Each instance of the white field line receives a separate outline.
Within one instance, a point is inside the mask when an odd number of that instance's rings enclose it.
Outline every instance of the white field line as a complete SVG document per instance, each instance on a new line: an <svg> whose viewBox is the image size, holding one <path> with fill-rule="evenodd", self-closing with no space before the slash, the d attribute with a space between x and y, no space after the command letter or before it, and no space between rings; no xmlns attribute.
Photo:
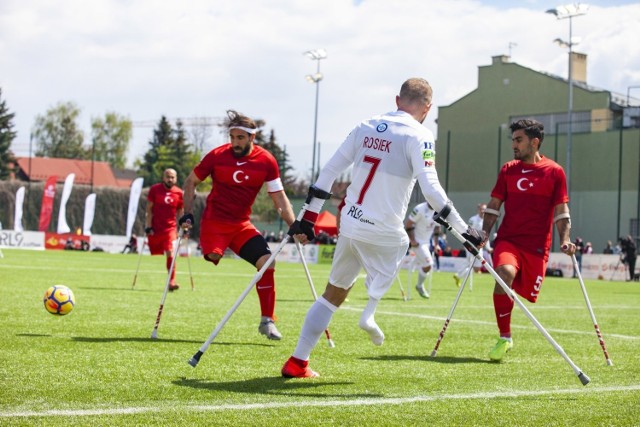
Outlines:
<svg viewBox="0 0 640 427"><path fill-rule="evenodd" d="M594 394L625 392L634 392L640 390L640 384L624 386L596 387L589 387L566 389L525 391L521 390L459 394L427 395L410 397L332 400L320 401L298 401L289 399L283 402L272 402L245 404L192 405L177 406L172 402L159 406L106 408L98 409L79 409L9 412L0 412L0 417L9 418L30 417L67 416L89 416L122 415L165 412L209 412L255 410L287 408L322 407L333 407L340 406L344 407L386 405L399 405L411 403L438 401L479 399L484 400L492 399L515 398L536 396ZM322 381L305 379L301 381Z"/></svg>
<svg viewBox="0 0 640 427"><path fill-rule="evenodd" d="M402 312L393 312L376 310L376 314L410 317L415 318L446 321L446 317ZM570 334L591 335L595 335L595 330L583 331L558 329L552 328L544 328L549 332L566 333ZM475 324L496 327L496 323L484 321L461 319L453 317L450 322L470 323ZM632 336L602 332L604 338L613 337L623 339L636 340L640 339L640 336ZM521 329L534 329L534 325L516 325L512 324L510 328ZM362 312L363 308L360 308L348 306L342 306L341 309L345 310Z"/></svg>

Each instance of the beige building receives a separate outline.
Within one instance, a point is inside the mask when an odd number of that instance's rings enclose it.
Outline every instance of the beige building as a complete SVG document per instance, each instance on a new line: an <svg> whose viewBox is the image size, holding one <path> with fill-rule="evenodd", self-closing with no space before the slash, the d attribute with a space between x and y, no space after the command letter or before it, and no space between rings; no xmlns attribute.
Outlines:
<svg viewBox="0 0 640 427"><path fill-rule="evenodd" d="M640 126L638 100L630 100L606 90L589 86L587 82L587 55L573 52L573 105L570 160L571 170L567 172L568 90L568 79L531 69L510 61L508 56L493 56L491 65L479 67L478 87L450 105L438 107L437 164L440 181L465 219L475 214L477 202L487 202L501 165L513 158L508 123L519 118L534 118L545 124L545 138L541 148L542 154L556 161L564 167L569 177L572 218L572 238L579 236L593 244L594 252L601 252L608 240L616 241L619 236L630 234L638 238L638 219L640 215ZM557 250L556 234L554 230L554 249Z"/></svg>

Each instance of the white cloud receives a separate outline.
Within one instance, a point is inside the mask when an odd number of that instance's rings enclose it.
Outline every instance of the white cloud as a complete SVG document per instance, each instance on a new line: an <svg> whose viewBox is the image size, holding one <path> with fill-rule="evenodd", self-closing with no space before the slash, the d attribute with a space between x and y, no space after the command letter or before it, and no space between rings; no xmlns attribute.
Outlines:
<svg viewBox="0 0 640 427"><path fill-rule="evenodd" d="M311 166L315 89L303 76L314 73L316 64L301 54L308 49L324 47L330 56L322 61L318 129L322 161L326 161L352 127L363 118L394 109L394 97L405 77L423 76L433 84L435 106L448 105L477 87L477 67L490 64L491 56L508 53L509 42L518 44L512 48L512 61L533 69L566 76L567 52L551 42L557 37L568 39L568 23L543 12L552 5L537 1L521 2L480 1L366 0L361 2L290 0L215 2L209 0L185 1L72 1L4 0L0 6L0 86L10 109L15 112L18 138L13 147L20 156L28 154L29 132L35 118L60 101L74 100L82 109L81 124L88 134L90 118L112 111L127 115L134 121L157 120L163 114L169 117L222 116L229 107L267 121L281 144L286 146L297 172L308 173ZM588 83L623 94L629 86L640 84L640 58L639 35L640 5L621 1L593 5L587 15L573 19L573 34L583 38L576 50L589 54ZM137 128L132 146L130 164L146 150L152 128ZM424 123L435 131L437 108Z"/></svg>

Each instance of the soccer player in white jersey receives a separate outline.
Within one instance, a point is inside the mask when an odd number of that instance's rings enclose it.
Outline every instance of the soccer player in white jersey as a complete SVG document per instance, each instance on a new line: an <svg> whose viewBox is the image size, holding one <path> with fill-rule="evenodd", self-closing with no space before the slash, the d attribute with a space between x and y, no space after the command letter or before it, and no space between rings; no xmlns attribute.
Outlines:
<svg viewBox="0 0 640 427"><path fill-rule="evenodd" d="M481 246L486 241L481 231L470 229L453 207L439 182L435 166L435 142L432 132L421 125L431 108L432 90L426 79L412 78L404 82L396 99L397 111L377 116L362 122L354 128L320 172L316 182L311 187L301 213L302 217L290 226L288 233L304 244L314 237L313 227L324 201L332 196L329 192L335 179L352 165L352 181L346 192L345 205L341 210L340 235L336 247L329 279L325 291L310 308L305 319L296 348L281 370L283 376L301 378L318 376L308 365L308 359L323 332L328 326L334 313L344 301L363 267L369 278L368 292L369 300L358 323L368 334L375 346L383 344L384 334L374 320L375 309L379 301L392 284L408 247L409 239L404 229L404 220L412 190L417 179L427 202L438 211L446 212L451 208L447 218L451 225L474 243Z"/></svg>
<svg viewBox="0 0 640 427"><path fill-rule="evenodd" d="M414 248L415 254L414 265L418 267L418 279L415 287L420 296L424 298L430 298L429 292L424 287L424 282L433 265L433 259L430 249L430 243L433 232L437 224L433 218L435 212L426 201L415 206L405 221L405 229L409 237L410 242L410 246ZM482 222L478 228L476 229L481 229Z"/></svg>
<svg viewBox="0 0 640 427"><path fill-rule="evenodd" d="M475 260L473 264L473 269L475 273L479 273L482 265L471 253L467 252L467 263L463 269L453 275L454 280L457 286L460 287L461 278L465 276L468 272L471 263L471 259ZM473 216L469 219L469 226L476 229L482 229L483 220L486 207L486 204L482 203L477 205L477 214ZM489 251L491 250L487 240L487 244L485 244L485 248ZM479 249L479 254L484 257L483 249Z"/></svg>

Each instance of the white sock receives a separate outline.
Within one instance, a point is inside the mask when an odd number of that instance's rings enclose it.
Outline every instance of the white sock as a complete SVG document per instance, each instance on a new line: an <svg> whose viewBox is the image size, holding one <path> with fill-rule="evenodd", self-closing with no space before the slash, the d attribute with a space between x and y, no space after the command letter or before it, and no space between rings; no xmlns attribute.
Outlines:
<svg viewBox="0 0 640 427"><path fill-rule="evenodd" d="M293 356L302 360L308 360L313 349L330 322L333 314L338 308L320 296L312 305L308 311L300 333L299 339L295 350Z"/></svg>
<svg viewBox="0 0 640 427"><path fill-rule="evenodd" d="M470 267L465 267L465 268L456 274L456 275L458 278L462 278L465 277L468 272L469 268Z"/></svg>
<svg viewBox="0 0 640 427"><path fill-rule="evenodd" d="M428 274L421 269L419 269L418 272L418 277L416 285L416 287L421 287L423 284Z"/></svg>
<svg viewBox="0 0 640 427"><path fill-rule="evenodd" d="M385 337L382 331L375 322L374 317L375 312L378 302L378 300L370 297L368 302L361 316L359 323L359 327L364 330L369 334L371 340L374 345L379 346L383 344Z"/></svg>

